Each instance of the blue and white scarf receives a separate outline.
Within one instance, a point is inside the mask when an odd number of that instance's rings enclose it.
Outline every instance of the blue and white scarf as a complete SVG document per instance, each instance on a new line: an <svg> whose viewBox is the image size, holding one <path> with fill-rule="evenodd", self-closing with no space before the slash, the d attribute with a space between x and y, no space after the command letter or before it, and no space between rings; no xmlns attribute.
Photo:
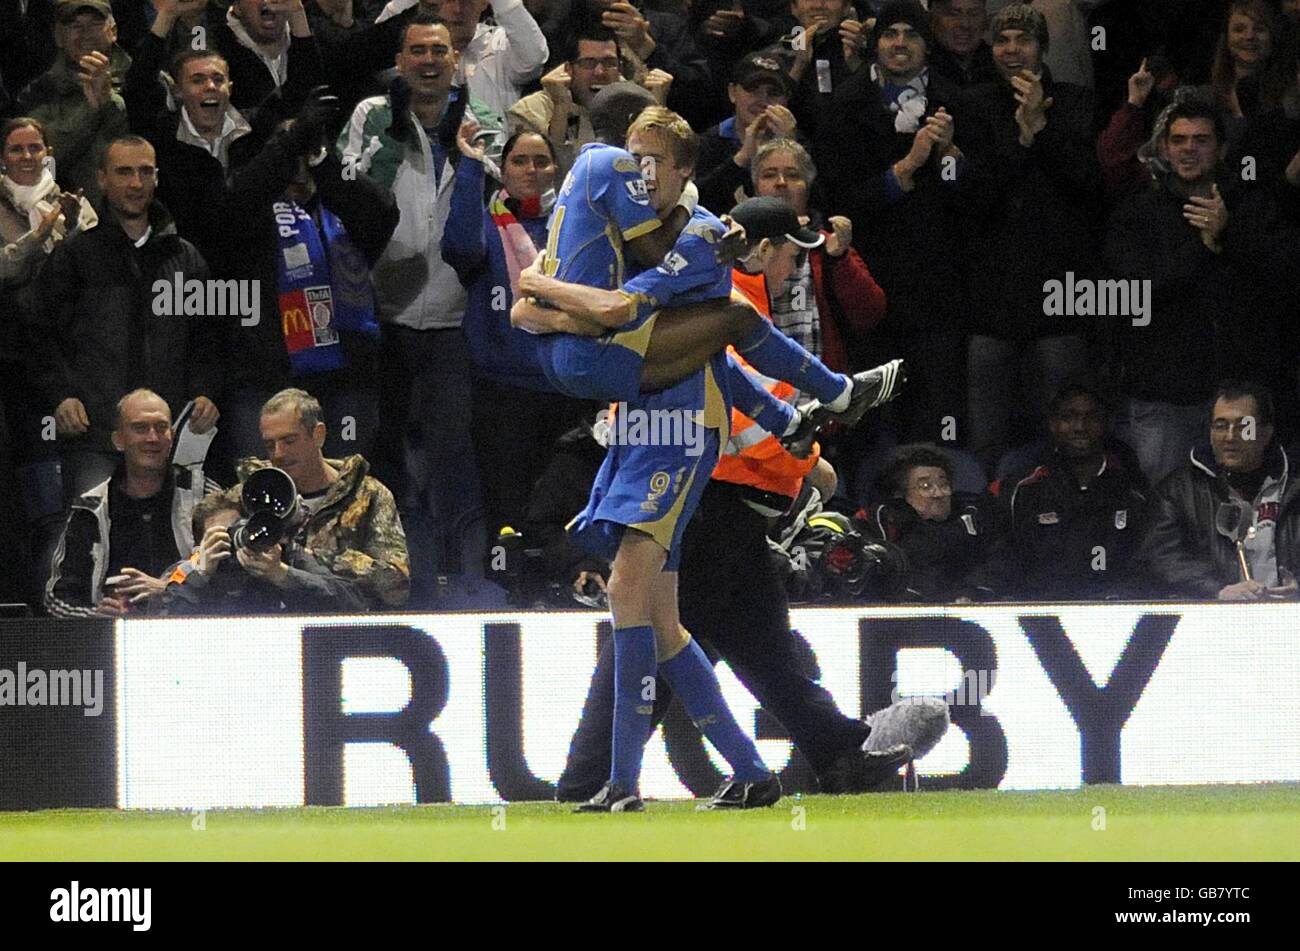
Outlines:
<svg viewBox="0 0 1300 951"><path fill-rule="evenodd" d="M277 258L277 290L282 331L293 374L298 375L341 369L347 364L338 338L340 333L357 333L376 338L379 334L368 264L349 239L341 222L330 210L320 205L320 226L305 209L293 202L280 201L273 204L279 247Z"/></svg>
<svg viewBox="0 0 1300 951"><path fill-rule="evenodd" d="M896 96L887 103L888 107L895 115L895 130L901 133L914 134L919 128L926 112L928 97L928 68L924 70L905 85L896 84L886 77L878 64L872 63L870 69L871 79L885 91L887 97L893 96L893 90L899 90Z"/></svg>

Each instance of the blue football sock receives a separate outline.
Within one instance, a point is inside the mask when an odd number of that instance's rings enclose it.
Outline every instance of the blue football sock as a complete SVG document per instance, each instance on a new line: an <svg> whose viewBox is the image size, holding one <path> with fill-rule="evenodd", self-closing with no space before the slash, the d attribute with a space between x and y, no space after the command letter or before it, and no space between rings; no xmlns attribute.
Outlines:
<svg viewBox="0 0 1300 951"><path fill-rule="evenodd" d="M656 675L656 645L652 626L645 625L614 630L615 686L611 770L610 780L631 792L637 791L644 748L650 733L654 700L653 685ZM650 699L644 699L648 684Z"/></svg>
<svg viewBox="0 0 1300 951"><path fill-rule="evenodd" d="M771 396L769 400L759 401L753 408L758 412L746 413L762 429L779 438L787 434L793 427L796 413L792 406Z"/></svg>
<svg viewBox="0 0 1300 951"><path fill-rule="evenodd" d="M738 345L736 349L748 362L764 375L788 382L803 392L811 394L823 403L829 403L841 396L850 380L845 376L832 371L800 345L764 320L752 337Z"/></svg>
<svg viewBox="0 0 1300 951"><path fill-rule="evenodd" d="M692 720L729 763L735 779L741 782L758 782L770 775L753 742L742 730L724 701L715 672L703 650L694 640L671 659L660 664L659 670L683 704Z"/></svg>
<svg viewBox="0 0 1300 951"><path fill-rule="evenodd" d="M762 385L757 378L745 370L728 354L726 365L726 374L732 393L733 404L740 412L754 420L759 427L778 437L784 436L794 428L796 413L793 406L777 398Z"/></svg>

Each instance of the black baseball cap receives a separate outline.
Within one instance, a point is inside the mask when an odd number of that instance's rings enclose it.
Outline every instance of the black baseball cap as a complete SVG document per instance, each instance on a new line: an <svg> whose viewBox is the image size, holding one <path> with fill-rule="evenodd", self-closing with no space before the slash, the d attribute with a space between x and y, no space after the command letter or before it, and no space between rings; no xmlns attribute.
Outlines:
<svg viewBox="0 0 1300 951"><path fill-rule="evenodd" d="M752 243L762 239L785 238L806 249L816 248L824 243L825 236L802 225L794 209L776 197L765 196L747 199L731 209L730 217L744 227L747 239Z"/></svg>
<svg viewBox="0 0 1300 951"><path fill-rule="evenodd" d="M55 10L57 22L68 22L83 10L97 14L106 20L112 16L112 9L108 0L58 0Z"/></svg>
<svg viewBox="0 0 1300 951"><path fill-rule="evenodd" d="M731 82L748 89L760 82L768 82L776 86L788 99L794 94L794 85L779 56L772 52L759 51L750 53L743 57L733 69Z"/></svg>

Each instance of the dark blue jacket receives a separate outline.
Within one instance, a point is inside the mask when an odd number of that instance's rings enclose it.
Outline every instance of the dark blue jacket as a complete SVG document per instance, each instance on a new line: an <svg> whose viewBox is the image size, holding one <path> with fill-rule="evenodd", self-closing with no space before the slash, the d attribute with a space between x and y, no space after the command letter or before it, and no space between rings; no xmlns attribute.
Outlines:
<svg viewBox="0 0 1300 951"><path fill-rule="evenodd" d="M466 160L459 164L452 194L450 211L440 246L443 258L455 271L469 295L462 325L476 374L499 383L545 392L554 392L536 359L538 336L511 327L509 314L514 301L503 247L497 227L489 214L484 198L484 167L481 162ZM547 217L519 219L539 250L545 247Z"/></svg>

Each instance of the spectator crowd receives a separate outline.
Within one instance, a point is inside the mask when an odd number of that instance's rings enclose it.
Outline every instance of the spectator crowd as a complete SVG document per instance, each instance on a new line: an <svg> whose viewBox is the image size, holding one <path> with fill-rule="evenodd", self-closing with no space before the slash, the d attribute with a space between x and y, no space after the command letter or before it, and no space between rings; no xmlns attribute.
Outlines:
<svg viewBox="0 0 1300 951"><path fill-rule="evenodd" d="M492 608L520 602L519 559L588 603L598 601L608 568L566 548L561 528L581 507L602 454L598 407L556 391L509 317L524 272L546 246L549 211L580 148L595 140L590 107L600 89L626 78L688 121L699 137L691 174L703 206L722 215L748 197L777 198L826 239L774 278L744 277L761 313L836 371L852 373L900 356L908 369L903 395L852 430L823 432L818 465L743 531L791 580L815 571L854 583L812 585L822 599L940 601L1296 597L1300 555L1300 480L1290 478L1288 448L1300 421L1300 5L1292 0L361 0L3 0L0 4L0 544L11 556L0 599L59 616ZM248 507L268 466L288 472L299 495L266 545ZM715 502L708 564L726 564L729 515Z"/></svg>

